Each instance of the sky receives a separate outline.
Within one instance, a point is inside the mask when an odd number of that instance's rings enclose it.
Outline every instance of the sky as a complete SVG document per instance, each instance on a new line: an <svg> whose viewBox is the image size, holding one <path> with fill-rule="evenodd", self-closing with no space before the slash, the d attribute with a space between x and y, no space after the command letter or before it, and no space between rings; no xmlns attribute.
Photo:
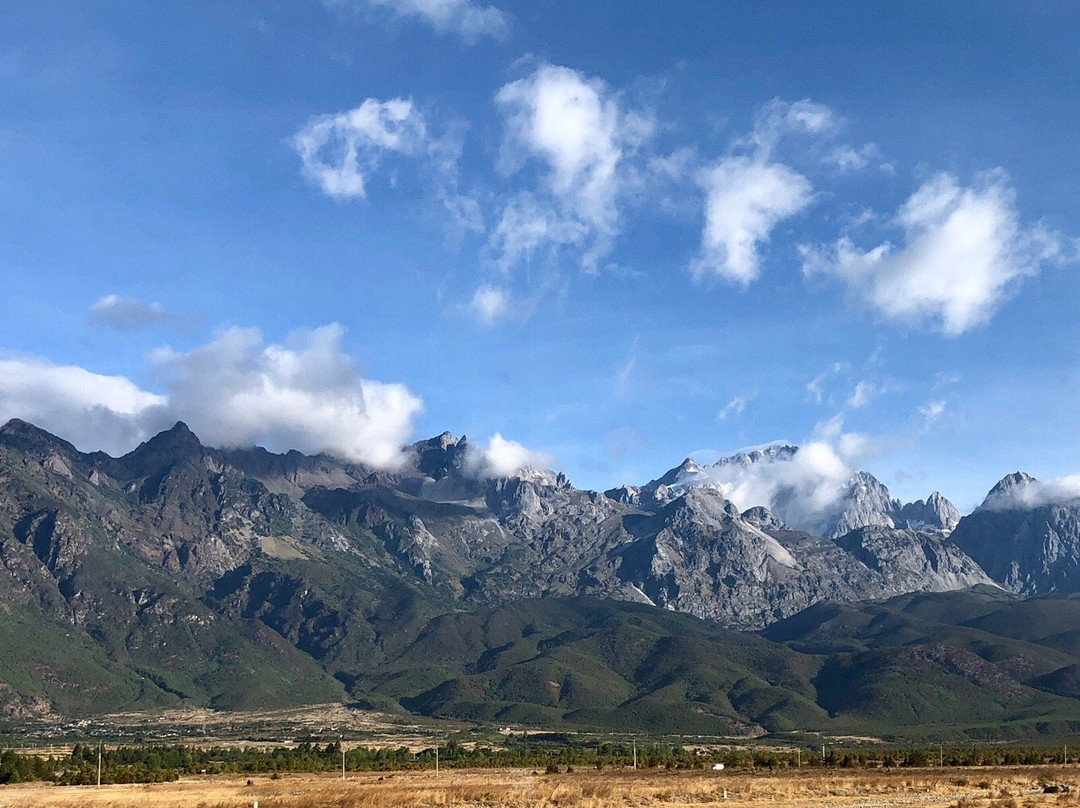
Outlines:
<svg viewBox="0 0 1080 808"><path fill-rule="evenodd" d="M209 444L326 451L388 469L401 461L401 445L446 431L470 437L493 475L536 464L562 469L579 488L601 489L653 479L688 456L703 460L777 440L814 447L810 471L839 478L866 468L907 501L938 491L969 511L1001 476L1019 469L1051 482L1080 472L1080 194L1080 5L1070 2L591 2L448 0L329 0L90 3L57 1L0 8L0 419L23 417L89 450L123 453L179 418Z"/></svg>

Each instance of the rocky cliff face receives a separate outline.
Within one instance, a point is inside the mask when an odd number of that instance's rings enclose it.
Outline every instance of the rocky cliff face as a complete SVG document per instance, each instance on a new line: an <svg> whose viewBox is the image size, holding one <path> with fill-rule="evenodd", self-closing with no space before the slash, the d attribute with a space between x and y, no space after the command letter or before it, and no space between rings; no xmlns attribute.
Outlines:
<svg viewBox="0 0 1080 808"><path fill-rule="evenodd" d="M1080 592L1080 500L1066 491L1044 486L1026 473L1016 472L1005 477L993 487L979 508L961 520L953 534L954 540L996 580L1015 592L1030 594L1055 592L1066 593Z"/></svg>
<svg viewBox="0 0 1080 808"><path fill-rule="evenodd" d="M764 508L752 508L742 514L712 488L695 488L649 517L627 521L635 542L620 552L619 577L654 603L742 629L760 628L824 600L851 602L914 591L944 591L992 583L973 561L941 536L908 530L863 527L836 542L789 529Z"/></svg>

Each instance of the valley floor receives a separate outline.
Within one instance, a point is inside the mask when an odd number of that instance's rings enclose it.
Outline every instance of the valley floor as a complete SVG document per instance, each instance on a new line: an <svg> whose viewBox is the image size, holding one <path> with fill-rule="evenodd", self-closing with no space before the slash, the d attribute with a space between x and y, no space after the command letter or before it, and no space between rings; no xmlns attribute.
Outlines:
<svg viewBox="0 0 1080 808"><path fill-rule="evenodd" d="M409 806L484 806L488 808L529 808L635 806L723 806L727 808L762 808L766 806L861 808L915 805L927 808L1025 808L1080 805L1080 769L1075 767L983 768L971 769L831 772L813 771L750 774L703 771L580 771L549 775L529 770L450 770L436 776L433 771L350 775L346 782L328 775L289 775L275 781L265 776L192 778L169 784L66 787L37 784L0 786L0 808L26 808L42 806L105 808L179 808L189 806L212 808L353 808L405 808ZM1044 793L1045 784L1068 784L1068 793Z"/></svg>

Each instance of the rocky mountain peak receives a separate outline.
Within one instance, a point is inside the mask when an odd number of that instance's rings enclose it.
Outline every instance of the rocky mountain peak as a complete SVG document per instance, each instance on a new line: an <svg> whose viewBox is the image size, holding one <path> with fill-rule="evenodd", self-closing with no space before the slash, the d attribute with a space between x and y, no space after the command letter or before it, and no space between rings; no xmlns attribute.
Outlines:
<svg viewBox="0 0 1080 808"><path fill-rule="evenodd" d="M825 518L819 531L821 535L831 538L836 538L858 528L870 526L895 527L894 516L902 507L900 502L892 497L887 487L869 472L859 471L852 476L832 513Z"/></svg>
<svg viewBox="0 0 1080 808"><path fill-rule="evenodd" d="M417 460L417 469L424 475L437 481L462 469L469 444L465 435L459 439L447 431L437 436L413 445Z"/></svg>
<svg viewBox="0 0 1080 808"><path fill-rule="evenodd" d="M141 475L153 470L173 465L178 462L194 460L205 455L207 451L198 438L183 421L178 421L173 427L156 435L138 446L133 450L116 461L134 475Z"/></svg>
<svg viewBox="0 0 1080 808"><path fill-rule="evenodd" d="M702 467L697 462L690 458L686 458L675 470L678 474L690 474L702 472Z"/></svg>
<svg viewBox="0 0 1080 808"><path fill-rule="evenodd" d="M203 446L198 438L183 421L177 421L171 428L160 433L142 445L153 446L159 448L186 449L197 448L201 450Z"/></svg>
<svg viewBox="0 0 1080 808"><path fill-rule="evenodd" d="M995 497L1009 494L1027 486L1037 482L1037 480L1025 472L1017 471L1003 477L988 493L986 500L989 500Z"/></svg>
<svg viewBox="0 0 1080 808"><path fill-rule="evenodd" d="M17 418L12 418L0 428L0 441L15 448L25 451L61 451L72 454L78 454L78 450L72 444L32 424Z"/></svg>
<svg viewBox="0 0 1080 808"><path fill-rule="evenodd" d="M926 500L920 500L904 505L901 509L897 520L900 525L905 525L911 529L924 530L931 530L948 533L955 529L960 520L960 514L953 504L935 490Z"/></svg>
<svg viewBox="0 0 1080 808"><path fill-rule="evenodd" d="M751 465L763 462L789 460L795 456L799 450L798 446L784 443L774 443L756 448L742 451L720 459L711 465L717 466L734 465Z"/></svg>

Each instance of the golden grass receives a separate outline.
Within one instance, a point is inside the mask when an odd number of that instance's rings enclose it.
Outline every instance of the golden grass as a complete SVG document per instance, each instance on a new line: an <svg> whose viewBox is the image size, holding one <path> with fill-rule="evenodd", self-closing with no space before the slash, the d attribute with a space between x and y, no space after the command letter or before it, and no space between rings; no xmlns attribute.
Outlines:
<svg viewBox="0 0 1080 808"><path fill-rule="evenodd" d="M1080 793L1043 794L1043 782L1075 784L1080 778L1080 770L1060 767L1041 769L972 769L829 772L806 770L781 773L716 773L709 771L584 771L552 775L523 770L450 770L436 777L432 771L352 775L345 781L326 775L289 775L276 780L263 776L248 778L226 777L195 778L168 784L80 787L17 785L0 788L0 808L27 808L39 806L106 808L252 808L257 801L259 808L423 808L441 806L452 808L594 808L650 806L761 808L768 806L859 808L912 805L928 808L1023 808L1080 806Z"/></svg>

